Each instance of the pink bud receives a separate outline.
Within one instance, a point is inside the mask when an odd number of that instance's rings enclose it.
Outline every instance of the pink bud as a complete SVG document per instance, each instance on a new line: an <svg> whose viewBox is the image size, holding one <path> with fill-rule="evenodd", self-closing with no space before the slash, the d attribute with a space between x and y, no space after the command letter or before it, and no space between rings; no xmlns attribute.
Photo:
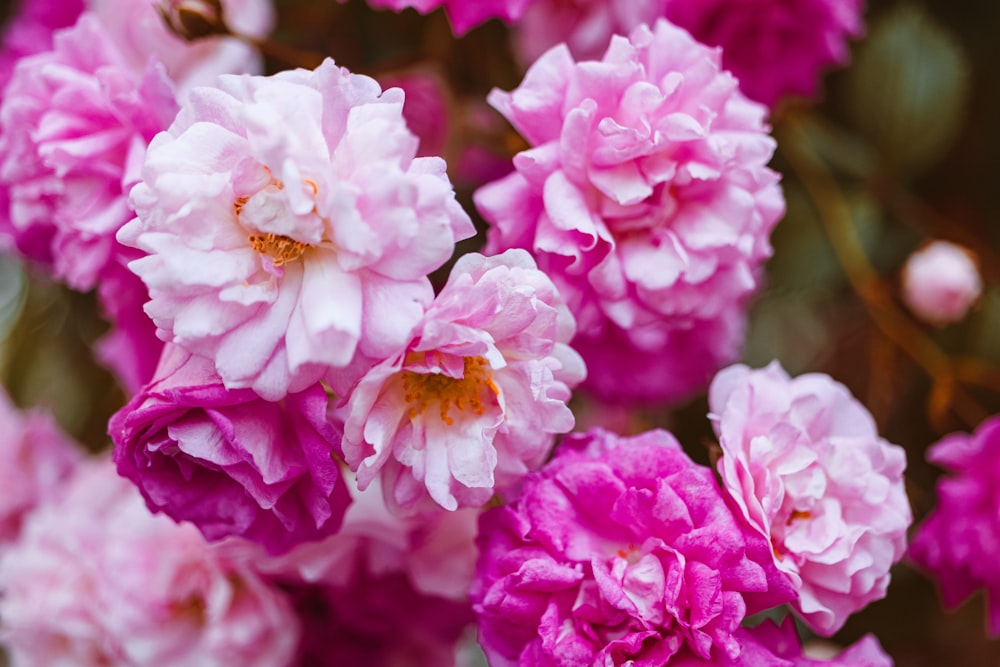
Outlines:
<svg viewBox="0 0 1000 667"><path fill-rule="evenodd" d="M939 326L961 321L981 293L982 285L975 255L967 248L945 241L936 241L911 254L904 267L902 277L903 299L915 315L926 322Z"/></svg>

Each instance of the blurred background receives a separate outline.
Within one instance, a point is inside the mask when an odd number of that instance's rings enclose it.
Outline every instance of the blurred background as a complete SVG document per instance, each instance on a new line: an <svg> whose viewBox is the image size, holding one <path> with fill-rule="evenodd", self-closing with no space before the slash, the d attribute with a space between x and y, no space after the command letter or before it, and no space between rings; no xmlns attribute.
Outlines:
<svg viewBox="0 0 1000 667"><path fill-rule="evenodd" d="M791 374L821 370L846 384L873 413L883 436L909 453L908 490L917 519L933 507L937 470L923 461L926 448L947 432L972 429L987 416L1000 412L1000 88L994 84L1000 62L1000 2L989 0L868 0L865 37L852 43L852 64L827 76L820 102L789 101L776 109L772 121L779 147L772 166L781 172L789 211L774 233L767 288L754 303L743 361L756 367L778 358ZM311 54L328 55L354 72L372 75L387 85L417 71L444 97L444 112L423 121L446 159L461 201L475 217L470 195L477 186L504 173L521 142L501 117L484 104L490 87L512 89L524 74L511 52L507 27L494 20L456 40L442 13L372 11L362 0L277 0L278 26L272 39L303 52L267 60L270 72L309 62ZM42 405L52 410L63 427L92 450L107 448L106 419L124 403L124 394L91 356L92 343L106 330L93 295L75 293L12 259L0 257L0 376L19 406ZM977 596L953 612L943 612L932 582L903 563L896 568L888 597L856 615L832 641L843 646L872 631L900 667L1000 665L1000 642L985 637L983 600ZM958 242L976 253L984 283L984 294L965 321L944 327L925 325L908 313L900 298L900 269L909 254L933 238ZM671 428L698 461L708 462L712 435L703 395L685 404L627 413L610 411L582 397L575 403L582 427L612 415L619 430L641 430L655 425ZM481 236L464 243L460 252L478 248ZM12 3L4 0L0 5L5 18Z"/></svg>

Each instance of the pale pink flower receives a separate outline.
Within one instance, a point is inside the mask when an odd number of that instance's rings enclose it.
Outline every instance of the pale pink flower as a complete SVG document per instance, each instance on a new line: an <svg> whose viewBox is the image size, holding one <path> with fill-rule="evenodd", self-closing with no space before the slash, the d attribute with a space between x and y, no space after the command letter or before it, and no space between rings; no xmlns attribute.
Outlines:
<svg viewBox="0 0 1000 667"><path fill-rule="evenodd" d="M367 0L372 7L399 11L411 7L423 15L440 7L444 8L455 34L462 35L471 29L492 18L498 18L509 23L517 20L531 0Z"/></svg>
<svg viewBox="0 0 1000 667"><path fill-rule="evenodd" d="M555 456L544 468L527 476L517 503L486 511L481 518L476 580L470 594L479 621L479 640L492 665L544 665L548 667L609 666L660 667L683 655L725 666L741 656L740 625L744 616L788 601L794 593L773 565L768 542L731 512L710 468L693 464L670 433L654 430L628 439L595 429L563 440Z"/></svg>
<svg viewBox="0 0 1000 667"><path fill-rule="evenodd" d="M292 663L300 629L288 599L253 572L214 553L194 527L151 515L132 485L116 475L110 461L100 460L81 466L58 499L39 508L27 519L21 539L0 560L0 613L3 619L3 637L14 664L54 667L171 667L176 665L282 667Z"/></svg>
<svg viewBox="0 0 1000 667"><path fill-rule="evenodd" d="M9 196L9 231L28 256L51 264L56 277L78 290L91 290L120 252L113 235L132 216L125 192L135 179L148 141L170 123L176 109L172 86L160 67L151 62L145 73L133 71L95 16L86 13L74 27L58 32L53 49L20 60L0 105L0 181Z"/></svg>
<svg viewBox="0 0 1000 667"><path fill-rule="evenodd" d="M446 509L482 505L498 492L503 493L546 459L556 434L572 430L574 419L566 405L571 389L586 373L578 356L567 344L574 331L574 322L551 281L537 269L529 254L517 249L489 259L477 253L462 256L406 347L370 370L348 396L343 444L345 457L363 490L381 473L387 494L401 507L410 507L430 499Z"/></svg>
<svg viewBox="0 0 1000 667"><path fill-rule="evenodd" d="M940 478L937 484L938 504L918 528L910 545L909 557L937 582L945 607L952 608L960 604L981 588L986 591L987 626L992 637L1000 636L1000 576L996 564L1000 556L1000 517L997 512L1000 500L1000 418L992 417L981 424L973 434L957 433L945 437L927 451L927 459L952 473Z"/></svg>
<svg viewBox="0 0 1000 667"><path fill-rule="evenodd" d="M651 25L659 18L663 17L668 0L572 0L532 0L515 28L515 44L521 60L525 63L531 63L553 46L565 42L576 59L582 60L600 59L607 48L612 36L628 34L641 24Z"/></svg>
<svg viewBox="0 0 1000 667"><path fill-rule="evenodd" d="M698 43L680 29L661 19L652 29L641 26L627 39L615 36L602 61L574 62L565 45L551 49L532 66L521 85L511 93L494 91L489 98L533 147L514 157L516 172L475 192L476 205L490 224L487 251L493 253L512 247L529 248L535 255L541 269L550 275L577 318L581 340L605 340L611 327L649 353L682 357L702 350L651 348L648 333L654 330L665 346L686 340L669 332L698 330L718 318L730 318L759 286L760 265L770 254L769 234L785 209L777 174L766 167L775 145L764 124L765 108L743 97L734 78L720 69L718 53ZM704 377L699 373L644 399L663 400L696 390ZM713 359L732 358L735 349L713 351ZM718 336L719 342L734 343L730 337Z"/></svg>
<svg viewBox="0 0 1000 667"><path fill-rule="evenodd" d="M398 88L383 92L373 79L348 72L327 59L316 71L285 71L271 77L221 76L217 88L194 88L173 125L151 143L143 169L143 181L132 190L131 200L139 216L122 229L119 239L149 254L129 264L148 286L152 298L145 308L164 338L212 360L228 389L249 387L271 401L311 386L334 368L346 368L359 353L372 358L386 357L404 345L433 295L427 275L450 258L456 240L473 235L472 222L457 203L441 158L415 158L418 140L407 128L401 113L403 93Z"/></svg>
<svg viewBox="0 0 1000 667"><path fill-rule="evenodd" d="M210 541L236 534L260 543L273 553L286 551L302 541L317 540L337 532L350 499L338 466L340 433L326 419L328 401L324 388L318 383L279 402L266 402L251 390L226 390L208 361L168 343L153 380L111 418L108 431L115 445L114 458L120 474L136 483L152 511L162 511L178 521L192 521Z"/></svg>
<svg viewBox="0 0 1000 667"><path fill-rule="evenodd" d="M163 63L169 76L184 94L194 86L211 84L219 74L258 74L263 68L262 58L253 47L243 41L230 37L209 37L188 43L170 31L157 9L158 4L169 10L176 0L86 0L87 8L96 15L127 61L140 71L151 58ZM265 37L274 24L274 11L270 0L222 0L223 15L228 25L236 32L255 37Z"/></svg>
<svg viewBox="0 0 1000 667"><path fill-rule="evenodd" d="M915 252L907 259L902 275L902 288L904 300L911 311L924 321L940 326L961 321L982 293L982 282L975 257L971 251L959 245L944 241L935 241Z"/></svg>
<svg viewBox="0 0 1000 667"><path fill-rule="evenodd" d="M712 382L709 395L712 421L724 454L718 466L726 490L753 528L772 543L775 563L792 581L799 594L793 606L812 629L826 636L835 633L852 613L885 596L890 577L890 567L902 557L906 547L906 530L913 519L904 488L905 450L880 438L870 413L843 386L824 374L805 374L792 380L776 362L758 371L739 364L721 371Z"/></svg>
<svg viewBox="0 0 1000 667"><path fill-rule="evenodd" d="M741 88L748 97L772 107L786 95L815 97L821 76L829 67L845 64L849 57L848 38L860 36L863 31L862 14L863 0L760 0L749 2L745 0L667 0L665 16L687 30L698 40L708 45L722 47L723 65L739 79Z"/></svg>
<svg viewBox="0 0 1000 667"><path fill-rule="evenodd" d="M49 414L38 411L23 413L12 404L4 391L0 391L0 485L0 553L18 538L24 520L31 510L58 494L65 480L74 469L81 457L81 452L69 438L63 434Z"/></svg>

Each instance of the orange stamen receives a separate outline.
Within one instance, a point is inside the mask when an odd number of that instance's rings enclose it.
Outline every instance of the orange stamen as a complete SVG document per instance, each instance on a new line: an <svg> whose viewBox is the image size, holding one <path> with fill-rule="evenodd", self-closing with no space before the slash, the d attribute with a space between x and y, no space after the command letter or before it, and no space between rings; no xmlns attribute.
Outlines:
<svg viewBox="0 0 1000 667"><path fill-rule="evenodd" d="M483 415L490 392L495 396L499 395L499 390L493 380L491 370L487 361L481 357L465 357L463 377L457 378L438 373L419 373L411 371L403 371L401 375L405 401L411 405L407 413L411 419L424 412L428 405L438 403L440 419L447 425L454 424L454 418L449 414L452 407L460 411L470 411L478 415Z"/></svg>

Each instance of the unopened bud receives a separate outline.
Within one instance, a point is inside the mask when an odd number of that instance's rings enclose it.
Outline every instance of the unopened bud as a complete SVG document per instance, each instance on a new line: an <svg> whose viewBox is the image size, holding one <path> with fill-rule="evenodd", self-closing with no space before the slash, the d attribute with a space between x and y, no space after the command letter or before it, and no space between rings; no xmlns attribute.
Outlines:
<svg viewBox="0 0 1000 667"><path fill-rule="evenodd" d="M230 35L231 31L224 18L224 11L220 0L163 0L156 8L169 28L181 38L190 41L213 36Z"/></svg>
<svg viewBox="0 0 1000 667"><path fill-rule="evenodd" d="M926 322L939 326L962 320L980 295L982 284L974 254L964 247L945 241L936 241L911 254L904 267L902 277L903 299L913 313Z"/></svg>

